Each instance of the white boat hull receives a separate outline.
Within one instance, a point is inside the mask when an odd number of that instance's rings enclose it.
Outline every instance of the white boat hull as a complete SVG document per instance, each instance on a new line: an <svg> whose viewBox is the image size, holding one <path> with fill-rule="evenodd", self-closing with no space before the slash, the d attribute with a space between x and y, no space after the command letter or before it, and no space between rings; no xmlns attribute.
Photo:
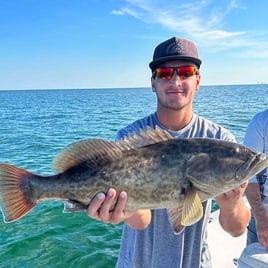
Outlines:
<svg viewBox="0 0 268 268"><path fill-rule="evenodd" d="M238 267L234 264L233 260L239 258L243 250L246 246L246 231L242 236L238 237L233 237L223 230L219 223L218 217L219 211L212 212L212 220L208 226L208 240L210 252L211 253L212 265L213 268L233 268Z"/></svg>

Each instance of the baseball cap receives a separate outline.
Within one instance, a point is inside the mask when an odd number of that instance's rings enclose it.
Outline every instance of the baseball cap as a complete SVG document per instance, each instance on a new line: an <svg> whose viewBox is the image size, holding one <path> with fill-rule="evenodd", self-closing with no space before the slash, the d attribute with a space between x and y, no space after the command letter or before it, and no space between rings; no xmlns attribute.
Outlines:
<svg viewBox="0 0 268 268"><path fill-rule="evenodd" d="M167 61L176 60L183 60L187 61L192 62L197 65L198 69L200 66L202 61L199 58L197 49L194 43L186 39L177 37L173 37L161 43L155 48L153 56L153 60L150 62L149 66L153 71L159 64L163 63Z"/></svg>

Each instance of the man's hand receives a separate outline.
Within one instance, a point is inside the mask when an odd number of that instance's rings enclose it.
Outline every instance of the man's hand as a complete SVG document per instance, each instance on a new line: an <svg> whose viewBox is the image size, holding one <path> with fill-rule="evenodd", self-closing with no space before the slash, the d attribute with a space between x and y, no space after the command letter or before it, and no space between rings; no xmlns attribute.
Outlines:
<svg viewBox="0 0 268 268"><path fill-rule="evenodd" d="M125 211L125 207L127 200L127 195L124 191L120 193L118 198L117 201L114 199L116 199L116 191L112 188L108 190L107 195L101 192L96 195L92 200L89 205L87 209L87 213L90 217L100 221L102 221L106 223L117 224L123 221L129 217L133 214L133 212ZM115 201L116 201L116 205L114 207L112 211L112 207L115 202Z"/></svg>
<svg viewBox="0 0 268 268"><path fill-rule="evenodd" d="M224 207L228 208L228 207L232 208L236 202L240 201L241 198L245 191L248 184L247 181L239 186L231 190L216 197L215 199L219 207Z"/></svg>
<svg viewBox="0 0 268 268"><path fill-rule="evenodd" d="M115 189L108 189L107 195L101 192L96 195L91 201L87 209L88 216L97 220L105 222L105 223L118 224L121 222L125 222L128 225L134 229L140 230L147 227L151 220L151 210L140 210L134 211L124 210L127 202L127 193L123 191L119 194L118 199L117 197ZM115 202L115 206L113 205Z"/></svg>

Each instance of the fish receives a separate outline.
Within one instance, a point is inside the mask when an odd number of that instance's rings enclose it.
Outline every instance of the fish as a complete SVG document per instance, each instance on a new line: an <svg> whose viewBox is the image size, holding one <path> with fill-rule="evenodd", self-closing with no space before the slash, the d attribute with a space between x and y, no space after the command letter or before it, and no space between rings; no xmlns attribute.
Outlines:
<svg viewBox="0 0 268 268"><path fill-rule="evenodd" d="M191 225L200 220L203 214L202 202L237 187L259 172L268 165L268 159L265 154L253 150L240 144L233 142L208 138L174 138L166 131L158 127L152 128L148 126L146 129L141 129L115 142L102 139L87 139L75 142L69 145L60 152L53 161L54 174L45 176L39 175L7 163L0 163L0 199L4 223L16 221L24 216L37 205L48 200L65 201L64 212L85 211L93 197L100 192L107 193L109 188L114 188L118 194L122 191L127 192L128 196L125 210L158 209L166 208L171 225L176 232L187 226Z"/></svg>

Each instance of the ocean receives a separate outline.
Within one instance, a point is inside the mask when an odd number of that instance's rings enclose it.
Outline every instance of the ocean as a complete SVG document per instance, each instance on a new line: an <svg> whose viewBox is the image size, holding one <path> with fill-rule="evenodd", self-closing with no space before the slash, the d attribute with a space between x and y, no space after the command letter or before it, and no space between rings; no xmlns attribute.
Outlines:
<svg viewBox="0 0 268 268"><path fill-rule="evenodd" d="M56 90L0 90L1 111L0 116L0 162L5 162L16 165L42 175L52 175L51 163L55 155L68 144L86 138L99 138L114 140L117 131L131 122L155 111L156 105L155 97L150 88L123 88L119 89L90 89ZM84 212L74 213L62 213L64 203L57 201L49 201L39 205L23 218L18 221L6 224L0 218L0 267L45 267L50 268L83 267L114 267L116 262L119 248L122 225L115 226L99 222L89 218ZM257 112L267 108L268 100L268 85L232 85L228 86L202 86L196 94L194 105L194 112L222 125L228 129L235 135L238 142L242 143L246 127L253 115Z"/></svg>

